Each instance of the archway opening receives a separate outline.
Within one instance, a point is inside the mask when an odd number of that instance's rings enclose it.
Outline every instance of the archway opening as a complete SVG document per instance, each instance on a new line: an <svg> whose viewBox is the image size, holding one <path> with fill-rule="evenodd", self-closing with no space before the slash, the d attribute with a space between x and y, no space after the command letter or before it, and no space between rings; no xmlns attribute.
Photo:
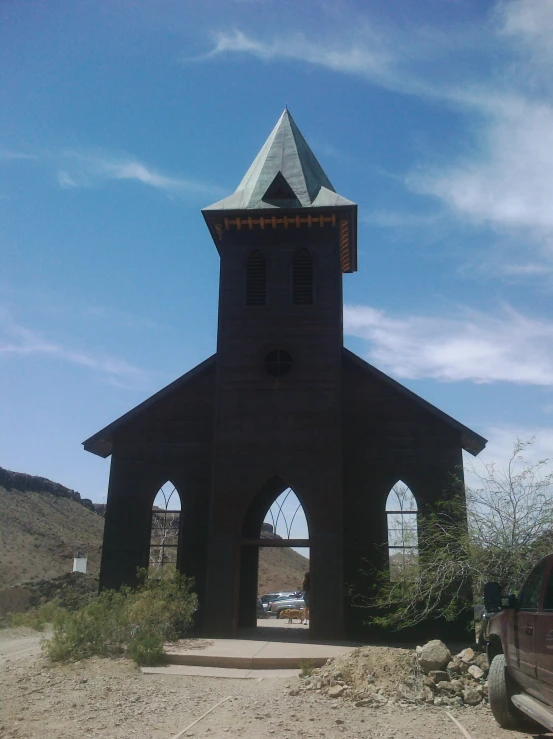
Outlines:
<svg viewBox="0 0 553 739"><path fill-rule="evenodd" d="M392 487L386 502L387 527L388 533L388 548L390 581L398 582L405 578L412 572L413 568L418 568L419 557L418 546L417 503L412 491L405 483L399 481Z"/></svg>
<svg viewBox="0 0 553 739"><path fill-rule="evenodd" d="M307 521L301 502L292 488L274 482L256 496L245 522L242 552L240 588L240 626L263 628L268 638L302 638L308 635L310 594L309 576L305 582L305 574L309 572L309 534Z"/></svg>
<svg viewBox="0 0 553 739"><path fill-rule="evenodd" d="M151 516L149 559L149 569L151 573L161 573L175 568L177 563L181 524L181 502L179 493L171 482L166 482L158 491L153 502Z"/></svg>

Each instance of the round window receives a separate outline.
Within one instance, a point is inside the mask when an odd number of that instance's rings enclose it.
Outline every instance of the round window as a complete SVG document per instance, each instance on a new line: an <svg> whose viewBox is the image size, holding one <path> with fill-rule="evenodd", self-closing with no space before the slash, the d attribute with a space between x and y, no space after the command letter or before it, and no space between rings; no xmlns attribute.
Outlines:
<svg viewBox="0 0 553 739"><path fill-rule="evenodd" d="M277 377L281 377L287 374L291 370L292 364L292 358L289 352L283 349L278 348L270 351L265 358L265 368L270 375Z"/></svg>

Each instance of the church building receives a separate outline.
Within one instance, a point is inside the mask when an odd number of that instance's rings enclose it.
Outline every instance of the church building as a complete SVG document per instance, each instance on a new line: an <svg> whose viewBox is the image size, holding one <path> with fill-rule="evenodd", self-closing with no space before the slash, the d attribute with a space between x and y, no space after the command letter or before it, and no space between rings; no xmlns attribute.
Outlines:
<svg viewBox="0 0 553 739"><path fill-rule="evenodd" d="M311 597L310 637L318 640L360 636L367 614L352 605L351 593L368 586L360 574L388 537L387 498L399 481L410 489L420 512L450 493L453 475L462 478L462 449L476 456L485 446L486 440L346 349L343 343L343 276L357 270L357 204L338 194L286 109L234 193L202 211L220 259L217 353L84 442L85 450L111 460L100 583L104 589L135 583L137 568L148 566L153 501L160 487L169 480L181 498L177 559L177 569L194 578L199 598L198 625L204 634L233 637L241 626L255 626L259 547L271 540L261 539L261 527L270 506L285 489L292 488L303 506L308 525L308 539L288 543L310 547Z"/></svg>

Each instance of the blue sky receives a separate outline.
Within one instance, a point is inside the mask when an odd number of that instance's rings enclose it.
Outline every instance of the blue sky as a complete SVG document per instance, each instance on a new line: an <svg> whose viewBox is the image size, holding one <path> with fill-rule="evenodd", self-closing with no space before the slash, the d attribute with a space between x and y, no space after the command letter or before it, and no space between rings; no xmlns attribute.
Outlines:
<svg viewBox="0 0 553 739"><path fill-rule="evenodd" d="M553 4L541 1L375 0L371 2L123 0L81 0L77 3L51 1L0 4L0 414L0 466L54 479L97 501L105 498L110 462L84 452L80 442L213 353L216 339L218 258L199 210L233 191L287 104L338 192L359 203L359 272L345 276L345 345L490 440L484 460L507 458L515 438L537 435L534 454L548 457L553 443L553 170Z"/></svg>

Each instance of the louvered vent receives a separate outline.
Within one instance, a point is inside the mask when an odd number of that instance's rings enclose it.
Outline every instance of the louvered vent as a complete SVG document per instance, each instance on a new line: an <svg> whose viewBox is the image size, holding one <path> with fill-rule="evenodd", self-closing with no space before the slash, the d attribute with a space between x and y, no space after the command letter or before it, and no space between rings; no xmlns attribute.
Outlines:
<svg viewBox="0 0 553 739"><path fill-rule="evenodd" d="M293 304L297 305L302 304L313 304L313 261L309 252L305 249L301 249L296 254L293 261Z"/></svg>
<svg viewBox="0 0 553 739"><path fill-rule="evenodd" d="M249 256L247 266L246 291L246 306L266 305L266 261L264 256L260 251L256 250Z"/></svg>

